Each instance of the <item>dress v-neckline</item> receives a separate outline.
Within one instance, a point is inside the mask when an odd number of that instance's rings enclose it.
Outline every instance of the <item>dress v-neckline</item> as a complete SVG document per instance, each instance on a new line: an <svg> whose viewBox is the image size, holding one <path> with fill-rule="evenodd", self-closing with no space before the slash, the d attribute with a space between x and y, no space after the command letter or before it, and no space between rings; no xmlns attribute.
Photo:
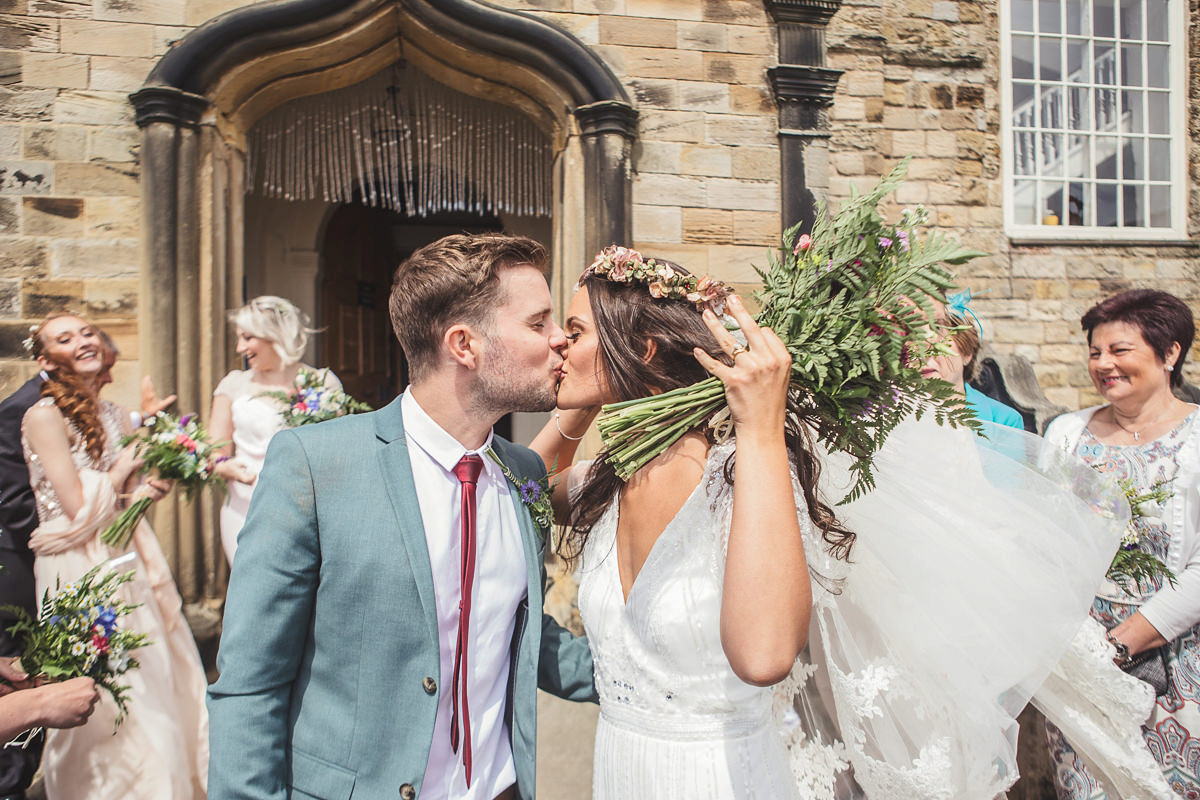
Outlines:
<svg viewBox="0 0 1200 800"><path fill-rule="evenodd" d="M655 559L660 550L662 542L675 527L679 518L705 484L708 476L707 463L699 481L676 512L656 538L637 572L633 576L627 592L622 580L621 558L618 543L620 516L620 495L616 498L613 511L615 518L613 525L613 540L612 545L617 589L622 599L622 608L628 609L629 601L639 584L639 580Z"/></svg>

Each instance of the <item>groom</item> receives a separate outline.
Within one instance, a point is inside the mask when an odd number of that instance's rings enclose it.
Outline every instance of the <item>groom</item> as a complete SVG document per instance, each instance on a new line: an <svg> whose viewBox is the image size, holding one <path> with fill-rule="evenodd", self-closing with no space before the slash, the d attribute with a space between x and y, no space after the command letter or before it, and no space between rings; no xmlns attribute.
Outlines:
<svg viewBox="0 0 1200 800"><path fill-rule="evenodd" d="M514 482L542 478L545 468L534 453L492 435L491 426L507 412L550 410L566 338L552 317L545 247L525 237L454 234L420 249L397 269L390 299L392 322L408 362L411 382L404 395L381 410L281 432L273 438L239 541L229 586L216 682L209 690L211 749L208 800L305 798L371 800L533 798L537 687L576 701L594 698L591 657L585 640L573 638L545 615L530 621L541 609L546 531L538 529Z"/></svg>

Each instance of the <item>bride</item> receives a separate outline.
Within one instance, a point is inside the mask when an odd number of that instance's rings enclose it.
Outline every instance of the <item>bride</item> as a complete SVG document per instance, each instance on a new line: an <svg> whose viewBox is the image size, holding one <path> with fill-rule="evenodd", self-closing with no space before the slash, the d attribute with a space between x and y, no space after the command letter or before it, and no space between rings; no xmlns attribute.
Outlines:
<svg viewBox="0 0 1200 800"><path fill-rule="evenodd" d="M595 739L594 798L942 798L990 800L1015 781L1015 717L1054 666L1082 619L1119 534L1077 496L1096 497L1094 472L1060 464L1057 484L1012 458L1026 443L1011 439L979 447L970 433L914 423L900 428L877 460L880 488L835 513L821 496L840 497L848 466L815 448L795 393L788 392L791 358L774 331L758 327L735 295L727 306L745 341L736 340L712 309L635 281L615 279L603 253L581 278L564 326L569 336L555 417L532 443L548 466L571 464L578 443L602 404L658 394L715 375L724 385L733 434L723 438L706 419L622 483L605 454L561 473L553 495L557 517L573 526L560 549L580 571L579 606L594 658L601 711ZM674 264L675 279L694 288L696 279Z"/></svg>

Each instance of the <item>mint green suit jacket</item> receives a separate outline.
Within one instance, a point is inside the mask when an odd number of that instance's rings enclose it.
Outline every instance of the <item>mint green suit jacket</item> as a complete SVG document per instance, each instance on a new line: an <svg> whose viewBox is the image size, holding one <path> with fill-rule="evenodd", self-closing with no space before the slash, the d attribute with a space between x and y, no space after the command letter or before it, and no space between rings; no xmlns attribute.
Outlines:
<svg viewBox="0 0 1200 800"><path fill-rule="evenodd" d="M383 409L280 432L273 438L241 535L229 585L218 663L220 677L209 689L210 739L209 800L273 800L311 798L326 800L389 800L421 793L439 693L449 690L450 676L441 675L432 571L410 464L399 399ZM514 487L510 487L521 528L527 567L527 600L518 607L510 665L508 714L519 796L527 800L535 795L536 687L575 701L595 699L591 656L585 639L574 637L541 612L545 540ZM503 462L520 478L542 478L545 468L536 453L497 438L492 446Z"/></svg>

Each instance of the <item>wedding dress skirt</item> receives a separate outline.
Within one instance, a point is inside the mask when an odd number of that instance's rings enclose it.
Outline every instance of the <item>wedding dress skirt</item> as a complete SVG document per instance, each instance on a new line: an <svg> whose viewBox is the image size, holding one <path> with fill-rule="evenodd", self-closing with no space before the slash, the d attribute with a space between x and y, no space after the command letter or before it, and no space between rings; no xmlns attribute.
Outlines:
<svg viewBox="0 0 1200 800"><path fill-rule="evenodd" d="M988 425L987 437L913 420L896 430L876 460L877 488L836 512L857 537L849 562L832 559L809 521L798 485L794 489L815 597L809 644L789 678L771 691L740 682L725 659L719 636L720 596L733 493L720 474L734 443L712 447L703 479L652 549L625 602L622 598L614 548L618 505L614 502L592 531L581 562L579 607L594 655L601 707L594 766L594 798L834 798L991 800L1016 781L1016 716L1051 675L1075 669L1127 692L1119 711L1097 696L1080 714L1103 722L1091 728L1112 774L1146 776L1147 752L1118 747L1149 712L1152 698L1139 696L1138 683L1107 661L1082 655L1108 645L1080 627L1129 517L1123 496L1095 471L1022 432ZM842 498L850 475L841 456L826 456L821 488L828 502ZM1157 797L1158 787L1133 781L1128 797Z"/></svg>

